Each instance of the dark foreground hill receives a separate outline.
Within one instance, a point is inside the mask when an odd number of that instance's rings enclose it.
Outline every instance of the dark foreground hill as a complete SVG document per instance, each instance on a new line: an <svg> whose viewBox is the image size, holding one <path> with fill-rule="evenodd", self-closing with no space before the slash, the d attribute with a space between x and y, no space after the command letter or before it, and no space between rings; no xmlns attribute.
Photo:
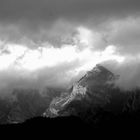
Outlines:
<svg viewBox="0 0 140 140"><path fill-rule="evenodd" d="M135 129L140 129L140 113L136 112L137 113L133 113L129 114L130 113L122 114L117 116L111 115L113 114L108 114L102 113L102 119L100 119L100 122L96 122L91 125L80 119L79 117L73 116L64 117L50 118L39 117L28 120L24 123L20 125L24 127L39 128L44 128L52 130L56 130L60 129L63 130L67 130L71 129L73 131L80 130L84 131L88 129L95 130L99 130L103 129L104 131L114 129L114 130L119 129L124 129L128 130L129 129L131 130L137 128ZM106 118L106 114L108 118L107 120Z"/></svg>
<svg viewBox="0 0 140 140"><path fill-rule="evenodd" d="M110 120L106 120L102 119L100 123L96 123L91 125L86 123L79 118L74 116L63 117L51 118L39 117L28 120L22 124L18 124L4 125L0 127L1 128L7 132L11 131L13 133L13 137L20 133L20 137L24 137L25 136L29 137L29 134L32 138L38 136L38 138L42 139L46 137L46 139L59 138L74 138L78 136L79 138L84 136L84 137L88 139L103 138L107 137L116 138L123 135L123 136L128 137L129 135L134 136L139 135L140 125L140 115L136 114L130 115L126 114L128 115L123 115L116 117L114 117L110 116Z"/></svg>

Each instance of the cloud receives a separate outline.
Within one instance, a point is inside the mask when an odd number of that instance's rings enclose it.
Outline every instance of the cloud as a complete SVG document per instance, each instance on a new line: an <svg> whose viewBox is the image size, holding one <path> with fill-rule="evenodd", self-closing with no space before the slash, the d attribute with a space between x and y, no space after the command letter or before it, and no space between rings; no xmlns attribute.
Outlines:
<svg viewBox="0 0 140 140"><path fill-rule="evenodd" d="M111 44L117 45L120 50L121 53L124 54L129 54L134 55L139 53L140 51L140 28L139 26L140 22L140 18L127 18L129 19L114 21L112 24L113 29L108 38L108 42L113 43Z"/></svg>
<svg viewBox="0 0 140 140"><path fill-rule="evenodd" d="M1 55L0 56L0 64L1 62L0 71L0 90L9 90L9 92L16 88L32 88L43 89L46 87L64 87L62 88L70 87L74 81L91 69L98 63L109 60L115 60L119 62L122 62L124 58L118 54L117 54L115 46L108 46L102 51L93 50L90 45L90 41L92 33L88 29L81 27L78 37L79 39L78 43L74 45L70 44L65 44L60 48L56 48L51 45L46 47L43 46L33 49L24 45L12 44L11 43L3 45L0 51ZM79 44L83 44L82 49L81 49ZM86 39L87 36L87 41Z"/></svg>
<svg viewBox="0 0 140 140"><path fill-rule="evenodd" d="M135 0L131 1L132 0L108 0L104 1L96 0L85 0L87 1L81 0L70 0L72 1L66 0L39 0L41 1L35 0L10 0L12 1L6 0L1 0L0 3L0 7L1 11L0 14L0 18L3 20L12 20L12 21L20 19L28 19L43 20L47 20L48 22L55 19L55 20L59 18L66 18L71 19L76 18L80 19L88 17L94 15L101 16L102 14L102 17L108 14L111 15L117 15L117 13L129 14L135 12L139 11L139 1Z"/></svg>
<svg viewBox="0 0 140 140"><path fill-rule="evenodd" d="M102 63L102 64L115 74L120 76L119 78L116 82L116 86L117 86L124 90L130 90L134 89L138 87L140 88L140 57L128 57L121 63L119 63L115 61L107 61Z"/></svg>
<svg viewBox="0 0 140 140"><path fill-rule="evenodd" d="M79 66L79 62L75 61L76 62L64 63L54 67L45 67L36 71L32 72L27 71L23 71L14 69L9 69L4 71L0 71L0 95L10 95L14 89L37 89L41 91L48 87L59 88L66 88L70 86L75 80L76 76L75 78L74 74L70 72L72 71Z"/></svg>
<svg viewBox="0 0 140 140"><path fill-rule="evenodd" d="M0 0L0 36L5 40L17 42L26 42L32 44L42 42L49 40L52 44L53 42L56 46L60 46L61 42L60 40L70 40L70 37L75 33L75 29L79 26L90 26L91 28L96 27L101 27L104 23L122 19L129 17L139 16L140 11L139 10L139 6L140 2L136 0L130 1L132 0L108 0L104 1L96 0L57 0L12 0Z"/></svg>
<svg viewBox="0 0 140 140"><path fill-rule="evenodd" d="M1 49L0 60L1 63L0 68L0 88L29 87L34 87L41 88L45 86L66 86L77 78L87 70L91 69L97 63L108 61L107 66L117 73L121 75L120 83L126 87L130 87L139 86L140 81L139 78L139 66L140 58L139 60L140 50L140 27L139 29L140 19L139 15L140 13L140 2L137 0L108 0L104 1L98 0L9 0L0 0L0 51ZM9 51L3 48L12 48ZM118 61L118 63L114 63L114 59ZM19 50L25 47L25 50Z"/></svg>

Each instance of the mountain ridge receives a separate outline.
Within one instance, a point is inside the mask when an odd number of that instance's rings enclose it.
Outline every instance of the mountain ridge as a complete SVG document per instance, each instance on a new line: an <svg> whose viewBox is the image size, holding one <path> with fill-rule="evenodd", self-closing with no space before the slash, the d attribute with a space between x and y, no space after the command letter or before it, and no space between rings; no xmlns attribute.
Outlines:
<svg viewBox="0 0 140 140"><path fill-rule="evenodd" d="M88 72L76 82L74 83L70 89L64 90L60 90L51 88L44 91L42 96L38 90L31 89L25 90L21 90L21 89L13 91L14 96L17 97L15 101L9 104L7 100L0 99L0 124L5 124L22 123L29 119L32 119L40 116L47 119L73 116L89 123L89 124L93 124L97 122L105 121L109 119L118 118L119 115L126 116L130 116L133 114L138 114L140 111L140 89L136 89L131 91L124 91L115 85L116 80L118 80L119 76L114 74L102 65L98 64L92 70Z"/></svg>
<svg viewBox="0 0 140 140"><path fill-rule="evenodd" d="M44 116L52 118L53 117L68 116L72 115L77 116L83 120L89 123L93 123L98 122L103 119L109 119L110 117L114 117L114 118L120 115L132 113L133 114L137 108L139 111L140 107L137 102L134 108L134 102L136 102L137 97L140 92L138 88L137 93L133 93L132 91L129 92L121 90L120 88L115 85L116 80L118 80L119 76L114 74L104 67L102 65L98 64L92 70L87 72L82 78L75 83L74 84L72 88L72 91L66 94L67 96L63 96L64 94L63 92L60 97L54 98L46 112L42 115Z"/></svg>
<svg viewBox="0 0 140 140"><path fill-rule="evenodd" d="M44 112L44 116L49 116L49 111L52 116L58 116L59 108L61 111L63 107L68 104L74 100L79 100L85 97L86 98L85 96L88 96L85 94L88 94L87 91L91 84L97 86L96 83L101 84L101 80L102 80L102 84L107 84L112 86L111 83L112 83L119 77L117 76L116 76L111 72L102 66L98 64L92 70L87 72L82 78L75 83L73 84L71 93L62 93L60 97L54 98L50 105L50 107L48 111L48 108L45 114ZM66 95L68 96L63 96ZM52 115L53 114L55 115Z"/></svg>

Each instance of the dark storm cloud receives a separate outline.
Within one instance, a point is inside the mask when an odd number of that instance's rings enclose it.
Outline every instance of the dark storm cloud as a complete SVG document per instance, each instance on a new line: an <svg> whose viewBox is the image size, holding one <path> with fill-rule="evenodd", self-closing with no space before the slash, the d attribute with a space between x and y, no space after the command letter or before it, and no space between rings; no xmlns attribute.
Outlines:
<svg viewBox="0 0 140 140"><path fill-rule="evenodd" d="M3 40L18 42L27 42L31 44L30 39L37 43L40 41L41 42L48 40L52 43L58 46L63 42L60 41L66 37L65 41L70 40L69 38L73 35L73 28L79 26L79 25L90 26L92 27L95 26L103 25L104 22L106 22L131 16L138 16L140 11L139 9L140 3L138 0L0 0L0 35Z"/></svg>
<svg viewBox="0 0 140 140"><path fill-rule="evenodd" d="M129 19L115 21L114 23L112 32L109 32L108 35L108 39L107 39L110 44L113 44L117 46L120 50L120 51L123 55L125 54L134 55L139 53L140 51L140 25L139 27L140 23L140 18L127 18Z"/></svg>
<svg viewBox="0 0 140 140"><path fill-rule="evenodd" d="M9 0L0 0L0 19L3 20L3 19L8 20L28 19L29 20L35 19L36 20L40 19L49 21L50 20L56 19L61 17L68 18L86 18L87 16L102 15L102 16L115 14L116 15L121 14L118 16L122 16L122 14L130 14L130 12L135 12L139 11L140 2L137 0Z"/></svg>

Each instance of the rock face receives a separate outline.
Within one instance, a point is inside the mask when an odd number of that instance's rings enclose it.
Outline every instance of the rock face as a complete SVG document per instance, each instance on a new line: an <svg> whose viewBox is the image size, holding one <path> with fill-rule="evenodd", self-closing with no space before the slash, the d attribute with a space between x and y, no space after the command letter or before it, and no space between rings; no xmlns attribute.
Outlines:
<svg viewBox="0 0 140 140"><path fill-rule="evenodd" d="M129 116L129 114L140 112L140 91L139 89L131 91L124 91L119 89L121 88L114 86L116 85L115 83L117 79L118 81L119 76L114 74L101 65L96 65L93 69L86 74L78 81L74 84L73 84L72 88L67 91L69 92L65 92L60 95L62 96L53 99L49 107L43 115L52 118L52 117L63 116L70 116L68 115L76 116L80 117L83 120L90 123L91 124L95 122L100 122L100 120L109 120L112 118L114 119L120 115L123 116Z"/></svg>
<svg viewBox="0 0 140 140"><path fill-rule="evenodd" d="M74 84L73 85L70 91L66 93L62 93L61 96L54 99L53 100L50 105L49 109L44 113L44 116L51 117L61 116L70 114L75 115L83 115L80 113L86 113L86 111L92 108L94 108L93 110L104 107L105 106L109 103L110 103L111 94L114 94L111 92L116 89L114 86L115 81L119 78L111 72L107 70L107 69L100 65L96 65L96 67L94 68L85 75L77 82Z"/></svg>
<svg viewBox="0 0 140 140"><path fill-rule="evenodd" d="M68 104L74 100L78 100L79 97L79 99L85 96L87 88L86 90L86 87L81 86L79 83L76 83L75 85L74 83L71 93L62 93L60 97L56 97L55 100L54 98L50 105L49 109L47 109L47 110L44 114L44 116L49 116L47 117L52 116L50 117L55 116L53 117L58 116L60 115L58 114L60 110L61 110Z"/></svg>

